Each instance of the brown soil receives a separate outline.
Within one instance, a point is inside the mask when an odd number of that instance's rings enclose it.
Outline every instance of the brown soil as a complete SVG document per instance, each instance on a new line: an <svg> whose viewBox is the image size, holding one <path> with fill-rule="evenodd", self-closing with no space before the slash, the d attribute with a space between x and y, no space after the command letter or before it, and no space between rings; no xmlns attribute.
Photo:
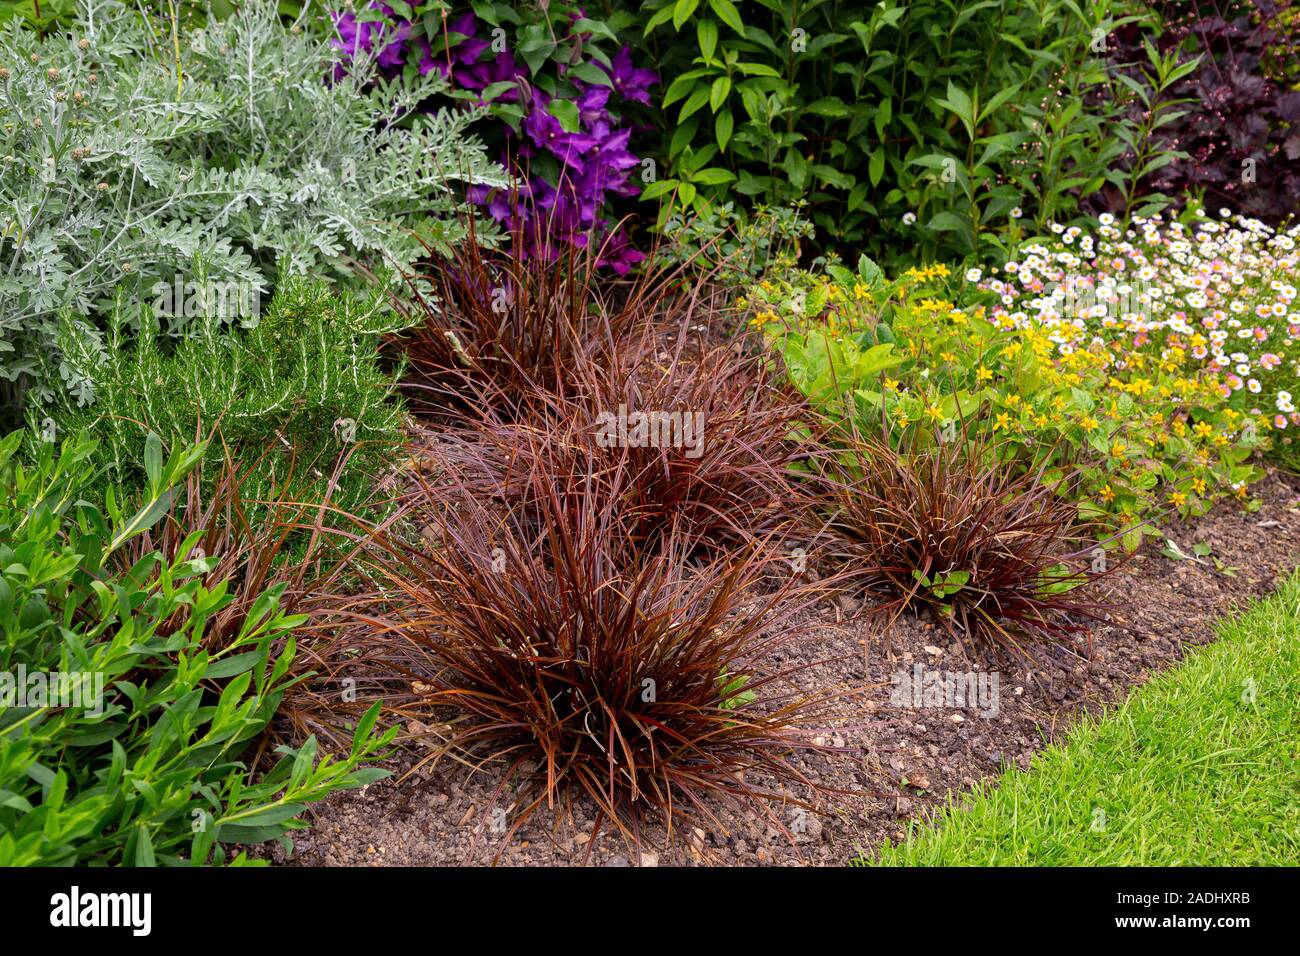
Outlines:
<svg viewBox="0 0 1300 956"><path fill-rule="evenodd" d="M797 680L804 690L845 686L855 691L837 702L839 717L826 725L825 740L834 751L795 754L793 761L808 777L837 792L831 796L791 792L792 798L814 802L822 812L809 814L792 807L776 809L789 835L751 812L717 808L718 826L677 832L671 841L661 828L645 834L640 855L606 825L592 841L593 810L579 801L566 815L540 811L502 845L486 812L500 781L491 768L473 772L447 759L400 779L422 756L418 739L392 765L394 777L358 791L339 794L312 808L313 828L298 835L291 859L276 849L274 861L291 865L447 865L496 861L503 865L841 865L883 840L898 838L903 824L1010 765L1025 769L1032 756L1086 710L1095 713L1185 654L1185 648L1211 641L1213 618L1267 591L1300 563L1300 479L1275 473L1253 488L1263 506L1253 514L1227 504L1196 520L1173 524L1165 530L1189 555L1195 543L1210 544L1213 556L1200 561L1170 559L1149 544L1126 566L1104 581L1113 608L1107 621L1070 647L1059 647L1033 667L1000 665L997 715L984 717L975 709L928 707L917 709L891 705L891 676L920 664L929 669L963 672L982 669L941 628L908 616L879 636L861 606L847 595L827 599L804 616L798 640L785 645L774 664L786 669L807 662ZM864 641L871 653L864 673Z"/></svg>

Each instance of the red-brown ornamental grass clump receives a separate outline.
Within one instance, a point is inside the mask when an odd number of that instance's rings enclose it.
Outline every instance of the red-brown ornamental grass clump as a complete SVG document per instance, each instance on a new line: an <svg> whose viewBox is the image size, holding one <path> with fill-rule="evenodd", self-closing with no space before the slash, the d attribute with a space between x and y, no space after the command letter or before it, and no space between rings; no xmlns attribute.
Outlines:
<svg viewBox="0 0 1300 956"><path fill-rule="evenodd" d="M465 474L475 476L482 494L495 495L525 516L535 510L536 475L561 476L570 484L588 479L622 521L628 545L648 550L671 527L705 548L716 548L772 536L797 521L808 499L791 468L807 453L796 437L807 421L803 403L772 380L761 361L729 346L706 348L702 353L664 352L648 335L602 362L584 361L575 368L575 392L566 398L538 389L526 390L527 423L490 416L475 430L446 435L438 457L456 460Z"/></svg>
<svg viewBox="0 0 1300 956"><path fill-rule="evenodd" d="M666 821L671 834L679 817L713 819L713 800L764 804L786 782L805 781L786 759L793 749L811 744L795 729L817 714L814 701L789 689L786 674L766 671L765 654L791 636L782 623L813 600L807 585L797 587L787 566L785 587L757 597L750 587L777 567L778 554L755 543L711 560L694 560L695 537L675 521L651 550L627 546L627 535L636 515L609 507L609 489L619 490L631 480L626 458L603 465L592 456L590 475L552 469L538 449L523 476L530 508L510 510L478 492L478 481L444 465L436 483L423 482L405 504L404 519L424 531L418 543L383 533L374 535L370 555L379 589L343 604L344 614L370 627L369 641L406 649L404 671L420 684L421 701L446 719L445 751L473 764L496 764L504 775L495 803L508 813L506 839L536 811L585 794L627 837L638 842L647 816Z"/></svg>
<svg viewBox="0 0 1300 956"><path fill-rule="evenodd" d="M1025 654L1028 641L1057 640L1084 630L1101 606L1081 599L1080 590L1101 575L1092 569L1098 547L1095 535L1078 522L1077 506L1058 494L1042 471L1027 471L1004 459L997 441L962 434L952 441L896 446L876 436L852 440L820 459L819 481L824 493L830 556L843 563L844 577L882 596L879 611L896 615L909 608L930 607L949 630L986 647Z"/></svg>
<svg viewBox="0 0 1300 956"><path fill-rule="evenodd" d="M692 262L648 266L623 279L598 266L602 247L566 245L548 257L479 245L473 221L469 221L470 239L449 256L433 254L427 272L406 278L407 299L394 301L414 323L389 343L405 355L404 386L416 412L435 417L453 413L482 413L487 408L514 418L525 414L517 407L522 392L541 389L560 396L570 396L583 367L617 351L628 335L651 327L676 328L708 321L694 313L708 310L702 303L708 283L692 271ZM516 234L511 250L533 247Z"/></svg>

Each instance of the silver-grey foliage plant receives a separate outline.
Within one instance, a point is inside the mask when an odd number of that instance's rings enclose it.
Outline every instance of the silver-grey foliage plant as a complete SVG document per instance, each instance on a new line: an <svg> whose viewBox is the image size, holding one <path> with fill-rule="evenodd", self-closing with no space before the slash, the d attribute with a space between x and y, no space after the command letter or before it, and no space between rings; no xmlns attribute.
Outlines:
<svg viewBox="0 0 1300 956"><path fill-rule="evenodd" d="M284 25L269 0L245 3L235 16L176 32L115 0L90 0L70 30L40 38L14 18L0 34L0 399L12 413L20 402L37 406L65 387L80 404L93 401L93 385L82 373L102 347L99 320L123 293L145 304L155 283L197 275L266 292L279 270L344 277L359 263L405 267L421 252L420 238L442 250L462 238L461 186L472 182L506 185L505 175L466 131L472 112L418 112L415 107L443 84L436 72L418 82L390 83L378 76L374 63L353 59L346 74L336 69L328 41L297 24ZM168 316L166 333L183 336L186 319Z"/></svg>

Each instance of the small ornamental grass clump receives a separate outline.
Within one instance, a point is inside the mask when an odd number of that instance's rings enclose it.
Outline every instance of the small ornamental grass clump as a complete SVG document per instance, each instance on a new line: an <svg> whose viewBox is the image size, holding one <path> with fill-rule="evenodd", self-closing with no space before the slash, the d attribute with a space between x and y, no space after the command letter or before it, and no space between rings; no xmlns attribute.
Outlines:
<svg viewBox="0 0 1300 956"><path fill-rule="evenodd" d="M394 304L406 315L406 327L389 337L389 345L403 356L406 365L403 383L414 411L426 417L475 422L486 417L525 421L536 411L525 407L541 390L564 400L592 386L594 370L611 363L630 368L650 349L647 336L658 329L669 342L682 329L713 324L723 306L710 281L717 269L701 267L699 253L673 263L653 255L654 264L625 279L611 274L600 265L604 244L592 236L585 246L565 246L552 261L521 253L522 231L545 232L552 224L537 218L526 225L515 224L511 249L489 248L472 221L466 222L472 241L446 255L433 253L429 269L407 277L407 298Z"/></svg>
<svg viewBox="0 0 1300 956"><path fill-rule="evenodd" d="M404 383L416 412L434 416L470 412L471 420L496 409L518 417L520 396L539 388L564 396L574 390L576 366L613 352L628 333L649 323L669 290L663 275L646 274L622 281L599 274L597 247L567 246L554 261L482 247L471 223L471 240L448 255L434 255L431 267L421 275L408 277L409 300L402 308L410 313L410 327L389 339L392 346L403 354L407 365Z"/></svg>
<svg viewBox="0 0 1300 956"><path fill-rule="evenodd" d="M844 563L843 577L881 596L880 612L897 614L929 606L948 630L985 647L1024 654L1026 641L1059 640L1084 629L1099 607L1080 600L1078 589L1105 573L1106 552L1099 549L1092 529L1077 524L1077 508L1041 473L1014 469L1001 453L1007 445L958 435L956 440L926 444L913 440L898 447L873 435L831 450L819 462L818 482L824 489L831 558Z"/></svg>
<svg viewBox="0 0 1300 956"><path fill-rule="evenodd" d="M788 673L763 671L762 657L791 636L783 623L810 603L811 589L796 585L776 550L758 541L714 560L693 560L696 537L679 521L662 530L657 548L641 549L627 546L635 515L610 506L609 492L632 484L630 461L617 457L584 475L541 456L539 448L521 477L529 508L506 509L479 491L480 480L444 461L437 483L422 482L406 504L404 517L425 531L417 544L376 532L369 551L380 590L341 603L343 615L370 626L370 641L405 650L400 668L422 684L420 701L458 715L448 722L446 752L501 766L505 779L494 799L509 821L505 840L537 810L585 794L626 836L639 844L647 817L665 821L671 834L678 818L713 818L710 799L751 804L778 795L780 782L810 783L786 760L791 751L809 743L795 728L816 715L816 703L787 686ZM757 598L748 591L780 561L786 585ZM772 826L784 827L769 807Z"/></svg>
<svg viewBox="0 0 1300 956"><path fill-rule="evenodd" d="M155 523L112 553L108 565L120 575L154 555L171 564L189 564L204 587L224 589L228 600L208 617L201 644L211 654L223 653L238 637L265 592L276 591L283 614L300 616L301 623L294 632L298 654L286 656L285 686L270 734L278 740L289 727L297 740L315 734L331 744L345 743L343 728L366 710L327 690L341 658L335 652L338 637L331 628L314 628L313 623L330 602L329 593L348 588L350 535L340 527L357 519L340 513L333 501L343 462L322 488L318 501L301 500L288 492L296 485L291 474L280 484L266 482L267 459L279 451L270 446L257 456L250 447L239 458L225 445L222 457L193 469L168 495L165 509ZM166 638L185 627L189 611L180 608L159 624L159 634ZM284 651L283 640L270 647L274 655ZM261 498L251 496L254 487L261 488Z"/></svg>

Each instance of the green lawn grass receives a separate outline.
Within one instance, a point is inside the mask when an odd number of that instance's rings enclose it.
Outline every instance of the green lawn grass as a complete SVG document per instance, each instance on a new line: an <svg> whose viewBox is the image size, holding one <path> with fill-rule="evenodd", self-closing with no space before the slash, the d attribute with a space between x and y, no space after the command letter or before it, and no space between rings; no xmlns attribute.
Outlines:
<svg viewBox="0 0 1300 956"><path fill-rule="evenodd" d="M877 865L1295 865L1300 863L1300 573L1269 598L1249 608L1243 616L1219 622L1217 642L1192 652L1186 661L1137 689L1123 706L1099 719L1081 721L1062 743L1037 754L1028 773L1012 770L939 814L931 825L913 824L904 843L882 849Z"/></svg>

